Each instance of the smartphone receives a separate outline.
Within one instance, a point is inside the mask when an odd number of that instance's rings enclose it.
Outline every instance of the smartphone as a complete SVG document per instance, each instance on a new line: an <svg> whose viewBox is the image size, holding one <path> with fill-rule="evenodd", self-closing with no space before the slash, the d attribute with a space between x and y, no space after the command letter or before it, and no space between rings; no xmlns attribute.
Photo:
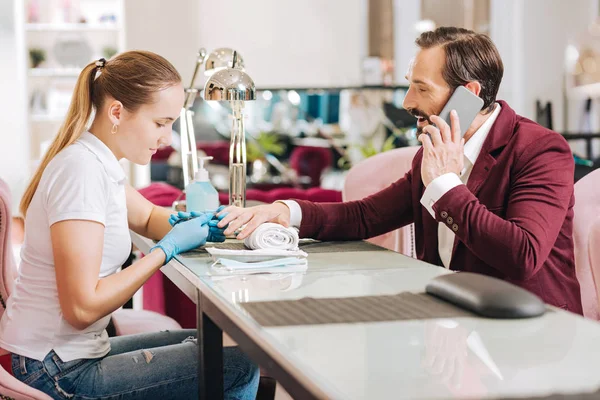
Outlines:
<svg viewBox="0 0 600 400"><path fill-rule="evenodd" d="M438 116L446 121L451 128L452 126L450 116L451 110L456 110L459 120L463 137L477 115L482 109L484 102L481 98L477 96L472 92L463 86L458 86Z"/></svg>

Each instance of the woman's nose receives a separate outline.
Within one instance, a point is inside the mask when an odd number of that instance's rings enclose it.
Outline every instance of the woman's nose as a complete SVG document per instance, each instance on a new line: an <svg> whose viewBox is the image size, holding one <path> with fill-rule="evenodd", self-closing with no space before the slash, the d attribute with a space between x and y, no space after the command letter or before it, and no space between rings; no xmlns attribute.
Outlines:
<svg viewBox="0 0 600 400"><path fill-rule="evenodd" d="M166 146L170 146L172 142L172 130L168 135L164 136L159 139L159 145Z"/></svg>

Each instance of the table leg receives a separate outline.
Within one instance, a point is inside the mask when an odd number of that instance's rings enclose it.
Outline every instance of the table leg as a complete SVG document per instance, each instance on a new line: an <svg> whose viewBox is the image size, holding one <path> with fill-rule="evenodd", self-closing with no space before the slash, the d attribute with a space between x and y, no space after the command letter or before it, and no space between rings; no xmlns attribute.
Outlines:
<svg viewBox="0 0 600 400"><path fill-rule="evenodd" d="M208 400L223 399L224 394L223 381L223 331L203 312L203 302L207 301L198 289L197 316L197 330L198 354L198 380L199 398L202 400Z"/></svg>

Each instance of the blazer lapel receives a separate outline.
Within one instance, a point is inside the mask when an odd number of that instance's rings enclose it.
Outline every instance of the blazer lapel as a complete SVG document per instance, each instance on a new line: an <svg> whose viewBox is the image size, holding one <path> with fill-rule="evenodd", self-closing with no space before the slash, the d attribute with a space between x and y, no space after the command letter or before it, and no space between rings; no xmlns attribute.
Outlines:
<svg viewBox="0 0 600 400"><path fill-rule="evenodd" d="M496 162L495 158L487 152L482 151L477 159L469 177L467 183L467 187L476 197L482 185L485 181Z"/></svg>

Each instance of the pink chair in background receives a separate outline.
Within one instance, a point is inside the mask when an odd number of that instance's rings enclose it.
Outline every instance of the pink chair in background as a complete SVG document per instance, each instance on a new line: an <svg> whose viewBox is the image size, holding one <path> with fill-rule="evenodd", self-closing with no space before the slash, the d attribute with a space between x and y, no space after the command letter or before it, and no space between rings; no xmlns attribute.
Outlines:
<svg viewBox="0 0 600 400"><path fill-rule="evenodd" d="M600 320L600 197L600 168L581 178L575 185L574 228L573 238L575 249L575 261L577 277L580 284L584 316L596 320Z"/></svg>
<svg viewBox="0 0 600 400"><path fill-rule="evenodd" d="M18 274L17 266L14 260L10 232L11 217L10 192L7 184L0 179L0 305L0 317L4 312L7 300L12 292L14 283ZM173 319L154 312L142 310L121 309L114 312L112 317L118 335L123 335L181 328L179 324ZM0 348L0 394L16 399L51 399L47 395L24 384L13 377L9 353Z"/></svg>
<svg viewBox="0 0 600 400"><path fill-rule="evenodd" d="M413 159L420 146L412 146L392 150L367 158L351 168L346 178L342 194L344 201L358 200L380 191L402 177L411 169ZM414 225L407 226L370 239L370 242L386 248L412 257L416 257L414 250Z"/></svg>

